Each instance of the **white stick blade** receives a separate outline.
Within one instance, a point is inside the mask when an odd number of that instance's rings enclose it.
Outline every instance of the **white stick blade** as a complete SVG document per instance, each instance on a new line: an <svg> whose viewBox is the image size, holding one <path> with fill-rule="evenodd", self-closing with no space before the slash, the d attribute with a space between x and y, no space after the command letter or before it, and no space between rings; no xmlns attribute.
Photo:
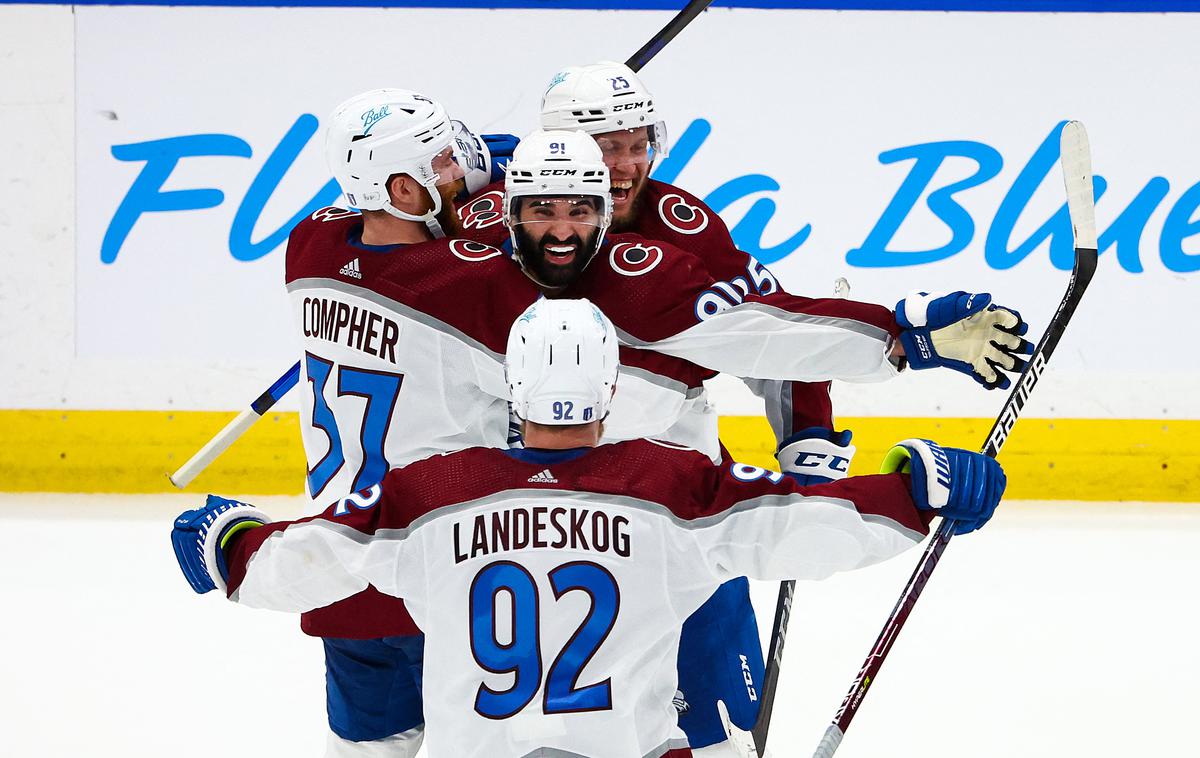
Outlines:
<svg viewBox="0 0 1200 758"><path fill-rule="evenodd" d="M1086 131L1082 123L1078 121L1069 121L1063 128L1060 139L1061 163L1063 171L1069 212L1074 232L1076 248L1098 249L1095 217L1090 147Z"/></svg>
<svg viewBox="0 0 1200 758"><path fill-rule="evenodd" d="M250 408L241 412L188 461L168 478L178 489L183 489L253 425L261 417Z"/></svg>

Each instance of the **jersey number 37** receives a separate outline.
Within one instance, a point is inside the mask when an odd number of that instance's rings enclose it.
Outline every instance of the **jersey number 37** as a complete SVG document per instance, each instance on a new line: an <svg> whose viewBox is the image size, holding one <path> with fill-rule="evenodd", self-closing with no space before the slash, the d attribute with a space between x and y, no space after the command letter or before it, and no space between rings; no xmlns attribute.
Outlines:
<svg viewBox="0 0 1200 758"><path fill-rule="evenodd" d="M352 492L361 490L381 481L389 468L384 452L385 439L404 378L403 374L341 366L325 359L305 352L306 371L313 393L312 427L322 431L329 439L328 453L307 473L310 496L316 499L347 462L336 416L324 397L326 385L334 378L338 396L354 395L366 400L358 436L362 446L362 462L349 488Z"/></svg>

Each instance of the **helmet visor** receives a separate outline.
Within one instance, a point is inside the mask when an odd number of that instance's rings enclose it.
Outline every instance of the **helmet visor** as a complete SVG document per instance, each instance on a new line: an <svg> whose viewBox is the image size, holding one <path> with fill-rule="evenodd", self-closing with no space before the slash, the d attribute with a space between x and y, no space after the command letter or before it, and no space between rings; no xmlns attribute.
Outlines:
<svg viewBox="0 0 1200 758"><path fill-rule="evenodd" d="M436 176L434 186L439 187L463 180L466 173L459 160L453 145L445 148L431 159L431 167Z"/></svg>
<svg viewBox="0 0 1200 758"><path fill-rule="evenodd" d="M667 155L667 136L665 124L660 121L651 126L602 133L595 136L596 143L600 148L606 164L611 167L622 165L635 165L640 164L653 165L655 161Z"/></svg>

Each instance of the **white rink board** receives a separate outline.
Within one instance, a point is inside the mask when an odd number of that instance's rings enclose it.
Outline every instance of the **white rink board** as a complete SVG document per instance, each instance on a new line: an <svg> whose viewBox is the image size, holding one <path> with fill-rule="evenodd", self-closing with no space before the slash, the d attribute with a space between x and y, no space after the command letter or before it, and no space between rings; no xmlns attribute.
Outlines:
<svg viewBox="0 0 1200 758"><path fill-rule="evenodd" d="M1062 206L1061 177L1051 154L1021 183L1018 177L1060 120L1078 118L1090 129L1096 170L1109 184L1096 209L1102 235L1122 216L1123 253L1104 252L1098 274L1054 362L1055 380L1040 390L1028 412L1044 416L1200 418L1200 400L1192 390L1200 357L1174 340L1179 325L1200 317L1194 272L1200 241L1185 237L1165 266L1159 248L1185 233L1200 176L1200 152L1188 149L1197 106L1187 97L1200 64L1200 15L820 12L715 9L705 13L644 71L675 139L689 131L694 150L678 147L664 168L698 196L722 200L724 217L745 249L795 248L769 264L789 287L804 294L825 295L838 275L850 278L853 297L891 304L912 288L990 290L1040 326L1063 294L1067 274L1052 265L1046 240L1009 268L995 269ZM225 408L238 406L281 373L296 352L281 282L283 247L252 248L300 211L328 182L320 149L319 119L343 97L376 86L411 86L437 96L478 131L525 131L533 126L538 97L553 71L563 63L626 57L669 17L661 12L80 7L75 9L77 217L73 363L55 368L77 379L5 389L5 407ZM204 149L244 154L183 158L165 180L164 191L212 188L224 196L214 208L140 214L120 248L111 243L102 262L103 240L145 161L115 159L113 147L202 135ZM839 387L840 415L990 415L1000 398L985 399L965 379L924 375L881 388ZM963 250L939 261L885 268L855 265L851 252L873 239L874 261L911 262L895 250L926 251L951 242L951 215ZM297 159L249 200L246 193L283 137L296 124L318 136L286 143ZM445 53L446 39L482 29L499 52L470 66ZM930 193L976 174L982 162L998 174L949 198L963 210L929 210ZM140 392L99 390L77 376L98 367L105 377L141 372ZM754 412L734 384L715 391L723 412ZM1133 203L1147 185L1166 194L1158 203ZM952 153L926 181L916 176L935 163L939 153ZM1143 229L1129 220L1143 210L1148 217ZM1055 244L1068 244L1060 223ZM898 200L905 184L917 194Z"/></svg>
<svg viewBox="0 0 1200 758"><path fill-rule="evenodd" d="M839 758L903 757L942 758L1182 757L1195 754L1193 674L1200 669L1194 582L1200 571L1200 505L1006 503L986 530L954 540L838 751ZM0 641L9 654L0 659L0 755L16 758L173 758L319 756L324 742L323 671L320 642L302 635L292 616L235 607L212 594L196 597L176 567L168 539L171 518L196 502L189 496L128 497L0 494L0 585L5 588L8 617ZM778 757L810 756L918 557L913 550L879 567L798 586L773 728L772 751ZM776 587L757 583L753 592L761 627L770 627ZM299 515L299 498L257 498L257 502L278 517Z"/></svg>

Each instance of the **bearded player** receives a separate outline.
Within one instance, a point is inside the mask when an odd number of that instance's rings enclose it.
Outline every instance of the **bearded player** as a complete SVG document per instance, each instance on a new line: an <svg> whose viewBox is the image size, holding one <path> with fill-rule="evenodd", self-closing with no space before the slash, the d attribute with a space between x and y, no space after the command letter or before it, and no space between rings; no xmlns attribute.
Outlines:
<svg viewBox="0 0 1200 758"><path fill-rule="evenodd" d="M787 295L774 285L753 293L714 278L700 257L665 243L630 235L605 236L602 208L592 206L586 181L571 185L561 174L594 175L602 153L577 132L543 132L526 137L509 167L500 213L512 240L504 244L524 269L552 297L590 297L611 315L625 343L642 349L623 348L622 361L658 375L663 385L680 387L679 419L670 438L720 458L715 422L699 382L716 370L767 381L837 376L861 380L883 367L872 363L884 354L867 348L859 357L849 343L805 359L801 347L787 345L783 334L828 326L874 334L881 345L895 337L912 346L911 317L925 326L925 312L957 321L987 310L991 325L976 333L976 347L988 351L993 338L1007 346L986 359L976 353L981 371L965 370L984 386L1004 386L1009 380L996 368L1019 369L1023 363L1015 357L1032 347L1018 336L1026 328L1016 314L990 306L988 297L961 293L943 298L911 298L901 302L896 315L878 306L839 300L813 301ZM749 730L757 715L758 677L747 683L745 673L761 675L761 650L744 579L725 586L686 626L680 660L681 688L687 704L681 722L693 743L713 755L730 754L725 729L716 702L724 701L733 725ZM644 412L649 403L640 402L631 410ZM558 185L563 193L552 198L552 185ZM538 185L533 199L526 185ZM930 366L918 356L916 367ZM856 370L846 366L862 358Z"/></svg>

